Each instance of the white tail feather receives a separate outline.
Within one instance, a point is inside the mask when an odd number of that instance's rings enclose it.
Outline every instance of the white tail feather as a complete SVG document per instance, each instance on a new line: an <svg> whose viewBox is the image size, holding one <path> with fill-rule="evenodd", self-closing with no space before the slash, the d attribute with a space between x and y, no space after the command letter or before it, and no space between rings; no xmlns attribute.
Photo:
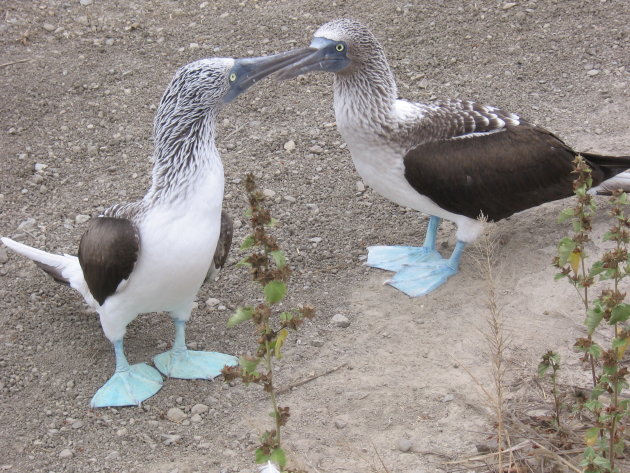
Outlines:
<svg viewBox="0 0 630 473"><path fill-rule="evenodd" d="M94 308L98 307L98 304L92 296L86 283L77 257L67 254L61 255L46 252L15 241L4 237L0 239L5 246L18 253L40 264L50 268L50 270L43 268L49 275L61 282L67 282L74 289L81 293L87 304Z"/></svg>

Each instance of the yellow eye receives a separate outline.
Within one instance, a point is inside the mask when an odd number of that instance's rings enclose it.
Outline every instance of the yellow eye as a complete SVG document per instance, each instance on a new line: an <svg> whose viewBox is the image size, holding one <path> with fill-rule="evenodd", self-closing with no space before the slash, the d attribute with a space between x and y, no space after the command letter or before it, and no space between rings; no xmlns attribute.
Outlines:
<svg viewBox="0 0 630 473"><path fill-rule="evenodd" d="M231 73L229 77L229 79L232 83L233 82L235 81L237 77L236 73Z"/></svg>
<svg viewBox="0 0 630 473"><path fill-rule="evenodd" d="M343 44L340 43L336 45L336 49L338 52L342 52L345 48Z"/></svg>

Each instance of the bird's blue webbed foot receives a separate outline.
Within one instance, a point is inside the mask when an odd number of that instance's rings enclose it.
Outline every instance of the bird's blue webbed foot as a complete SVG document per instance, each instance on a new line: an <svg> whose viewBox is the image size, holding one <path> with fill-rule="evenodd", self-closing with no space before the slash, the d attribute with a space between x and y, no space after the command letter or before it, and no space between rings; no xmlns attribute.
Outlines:
<svg viewBox="0 0 630 473"><path fill-rule="evenodd" d="M459 263L465 244L458 241L454 251L450 258L416 263L406 266L399 271L386 283L398 289L411 297L417 297L428 294L439 287L447 281L447 279L455 274L459 272Z"/></svg>
<svg viewBox="0 0 630 473"><path fill-rule="evenodd" d="M238 358L225 354L216 352L194 351L186 349L182 351L177 351L173 349L155 356L153 361L158 370L168 377L186 379L212 379L220 374L224 366L228 365L233 366L238 365Z"/></svg>
<svg viewBox="0 0 630 473"><path fill-rule="evenodd" d="M130 366L127 362L122 349L122 340L114 344L116 352L116 370L114 374L95 394L91 401L91 407L95 408L102 407L117 407L135 405L139 405L145 400L152 396L160 390L163 384L162 377L157 370L144 363L135 364Z"/></svg>
<svg viewBox="0 0 630 473"><path fill-rule="evenodd" d="M186 349L185 338L185 321L181 320L175 320L176 332L175 339L172 349L157 355L152 359L158 370L168 377L186 379L212 379L220 374L224 366L228 365L233 366L238 365L238 358L233 356L216 352L195 351Z"/></svg>
<svg viewBox="0 0 630 473"><path fill-rule="evenodd" d="M424 244L420 247L406 246L376 246L368 247L368 257L366 263L369 266L395 272L399 271L408 265L414 265L423 262L442 260L441 255L436 251L435 247L437 231L440 221L438 217L431 216L428 225Z"/></svg>

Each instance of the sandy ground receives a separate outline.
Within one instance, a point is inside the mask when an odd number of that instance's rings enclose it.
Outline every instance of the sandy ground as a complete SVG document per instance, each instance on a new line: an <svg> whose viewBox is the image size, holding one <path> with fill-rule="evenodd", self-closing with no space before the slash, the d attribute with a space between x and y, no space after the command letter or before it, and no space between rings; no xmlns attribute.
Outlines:
<svg viewBox="0 0 630 473"><path fill-rule="evenodd" d="M578 149L621 154L630 152L629 10L623 1L415 2L343 1L140 1L52 0L0 3L0 233L51 251L75 253L85 220L113 203L141 198L150 181L152 116L163 91L177 67L200 57L261 55L308 43L317 26L335 17L356 17L370 26L385 47L403 97L413 99L464 97L504 107L554 131ZM265 81L223 112L218 144L227 171L225 207L237 221L236 243L247 234L242 180L248 170L256 173L261 187L275 192L271 211L281 222L276 232L294 270L287 307L306 302L316 307L317 317L289 339L285 359L279 363L279 384L286 385L333 370L282 395L280 403L292 409L285 437L293 464L311 472L366 472L387 471L418 473L458 469L447 461L473 456L494 431L492 414L477 384L492 385L483 332L487 311L486 285L470 251L464 256L461 273L426 298L411 299L382 283L388 274L362 266L366 245L420 243L427 220L357 186L359 179L334 125L330 77L319 75L281 83ZM55 284L28 262L0 248L0 470L12 472L255 472L252 448L269 423L267 400L257 387L202 381L167 380L163 389L140 408L90 410L88 400L113 371L113 353L95 317L73 291ZM567 229L556 220L566 201L543 205L496 224L492 232L501 242L493 258L498 297L511 343L506 351L510 407L524 416L547 408L536 379L536 364L546 349L559 350L565 363L563 383L582 386L587 378L570 346L583 333L581 312L572 287L553 280L555 245ZM260 297L244 270L234 266L241 256L235 249L219 280L202 287L187 337L199 348L242 354L254 350L254 337L249 327L225 329L231 311ZM173 326L165 314L143 315L130 325L125 345L131 362L141 362L169 347ZM440 248L447 254L454 245L453 226L444 223L439 233ZM180 407L188 417L178 425L164 416L170 407ZM348 317L350 326L340 328L330 321L336 313ZM595 232L601 235L607 223L599 217ZM290 140L296 144L292 153L283 147Z"/></svg>

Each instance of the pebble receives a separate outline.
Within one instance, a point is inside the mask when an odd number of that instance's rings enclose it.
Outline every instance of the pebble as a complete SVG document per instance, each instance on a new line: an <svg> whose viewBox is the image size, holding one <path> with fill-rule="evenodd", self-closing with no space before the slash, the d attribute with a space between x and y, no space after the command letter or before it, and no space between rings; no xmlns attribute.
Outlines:
<svg viewBox="0 0 630 473"><path fill-rule="evenodd" d="M296 202L296 198L290 195L285 195L284 198L285 201L292 203Z"/></svg>
<svg viewBox="0 0 630 473"><path fill-rule="evenodd" d="M324 341L320 339L315 339L311 340L310 344L315 347L321 347L324 345Z"/></svg>
<svg viewBox="0 0 630 473"><path fill-rule="evenodd" d="M104 458L107 460L116 460L120 459L120 454L118 451L114 450L113 450Z"/></svg>
<svg viewBox="0 0 630 473"><path fill-rule="evenodd" d="M454 400L454 396L451 394L447 394L442 398L442 402L447 403L445 402L450 402Z"/></svg>
<svg viewBox="0 0 630 473"><path fill-rule="evenodd" d="M116 435L119 437L125 436L127 433L128 432L126 428L121 428L116 431Z"/></svg>
<svg viewBox="0 0 630 473"><path fill-rule="evenodd" d="M83 6L88 6L92 4L93 2L93 0L80 0L80 4Z"/></svg>
<svg viewBox="0 0 630 473"><path fill-rule="evenodd" d="M408 439L400 439L397 444L398 449L402 452L407 452L411 451L413 446L412 442Z"/></svg>
<svg viewBox="0 0 630 473"><path fill-rule="evenodd" d="M321 242L322 240L322 238L320 237L312 237L314 238L309 238L309 242L311 242L317 244Z"/></svg>
<svg viewBox="0 0 630 473"><path fill-rule="evenodd" d="M200 414L194 414L193 416L192 414L190 421L193 423L198 423L202 421L203 419Z"/></svg>
<svg viewBox="0 0 630 473"><path fill-rule="evenodd" d="M194 42L189 44L189 49L193 50L201 48L200 47L200 45L198 43L194 43Z"/></svg>
<svg viewBox="0 0 630 473"><path fill-rule="evenodd" d="M315 145L311 147L310 146L309 151L315 154L321 154L325 151L324 150L321 146L317 145Z"/></svg>
<svg viewBox="0 0 630 473"><path fill-rule="evenodd" d="M91 216L82 214L80 214L75 217L75 223L77 224L81 224L85 223L91 219Z"/></svg>
<svg viewBox="0 0 630 473"><path fill-rule="evenodd" d="M243 224L241 220L237 219L236 218L233 222L233 228L235 229L239 229L241 228Z"/></svg>
<svg viewBox="0 0 630 473"><path fill-rule="evenodd" d="M163 434L162 433L163 443L165 445L171 445L176 443L180 441L181 439L181 435Z"/></svg>
<svg viewBox="0 0 630 473"><path fill-rule="evenodd" d="M44 23L42 26L44 30L49 31L47 32L52 32L56 29L55 26L49 23Z"/></svg>
<svg viewBox="0 0 630 473"><path fill-rule="evenodd" d="M72 429L79 429L83 427L84 426L84 422L80 420L75 420L71 425Z"/></svg>
<svg viewBox="0 0 630 473"><path fill-rule="evenodd" d="M17 228L18 231L29 230L33 229L37 221L33 218L28 218L20 223Z"/></svg>
<svg viewBox="0 0 630 473"><path fill-rule="evenodd" d="M505 3L502 8L504 10L508 10L516 6L518 4L514 2L509 2L511 3Z"/></svg>
<svg viewBox="0 0 630 473"><path fill-rule="evenodd" d="M347 328L350 324L350 322L348 318L342 314L335 314L331 319L334 325L341 328Z"/></svg>
<svg viewBox="0 0 630 473"><path fill-rule="evenodd" d="M65 449L61 451L58 456L63 459L72 458L73 456L73 452L69 449Z"/></svg>
<svg viewBox="0 0 630 473"><path fill-rule="evenodd" d="M180 409L175 407L168 409L166 416L171 421L176 423L180 423L187 418L187 415Z"/></svg>
<svg viewBox="0 0 630 473"><path fill-rule="evenodd" d="M589 76L595 76L599 74L601 72L597 69L592 69L587 72L588 77Z"/></svg>
<svg viewBox="0 0 630 473"><path fill-rule="evenodd" d="M290 141L285 142L284 146L283 146L286 151L290 153L296 149L296 145L294 141L292 140L288 140Z"/></svg>
<svg viewBox="0 0 630 473"><path fill-rule="evenodd" d="M195 415L196 414L200 414L208 412L209 408L208 406L204 404L199 403L194 405L191 409L191 414Z"/></svg>
<svg viewBox="0 0 630 473"><path fill-rule="evenodd" d="M364 183L361 181L357 181L356 184L356 188L358 192L364 192L366 189Z"/></svg>
<svg viewBox="0 0 630 473"><path fill-rule="evenodd" d="M211 298L213 297L209 298L205 301L206 306L211 307L217 306L220 302L220 300L215 298Z"/></svg>
<svg viewBox="0 0 630 473"><path fill-rule="evenodd" d="M337 429L342 429L346 427L347 426L347 422L345 419L339 418L337 419L336 419L334 423Z"/></svg>
<svg viewBox="0 0 630 473"><path fill-rule="evenodd" d="M273 198L276 194L276 192L270 189L264 189L263 192L263 196L267 198Z"/></svg>

